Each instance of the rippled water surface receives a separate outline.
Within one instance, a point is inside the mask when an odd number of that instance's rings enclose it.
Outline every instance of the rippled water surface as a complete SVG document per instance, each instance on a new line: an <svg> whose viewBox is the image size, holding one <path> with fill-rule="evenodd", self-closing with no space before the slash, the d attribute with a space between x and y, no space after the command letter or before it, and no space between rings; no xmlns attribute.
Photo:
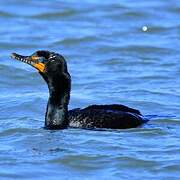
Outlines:
<svg viewBox="0 0 180 180"><path fill-rule="evenodd" d="M167 1L163 0L150 1L146 0L134 1L127 0L117 1L86 0L82 1L45 0L41 1L31 0L8 0L0 2L0 71L1 75L0 82L0 179L139 179L180 179L180 64L180 21L180 1L176 0ZM61 53L67 60L73 83L71 97L70 108L84 107L90 104L96 104L119 103L140 109L144 115L153 115L153 119L144 126L136 129L103 131L93 131L78 129L68 129L60 131L49 131L43 129L46 104L48 96L47 86L35 70L25 64L13 61L8 57L11 52L29 54L39 49L46 49ZM141 27L147 26L148 30L144 32Z"/></svg>

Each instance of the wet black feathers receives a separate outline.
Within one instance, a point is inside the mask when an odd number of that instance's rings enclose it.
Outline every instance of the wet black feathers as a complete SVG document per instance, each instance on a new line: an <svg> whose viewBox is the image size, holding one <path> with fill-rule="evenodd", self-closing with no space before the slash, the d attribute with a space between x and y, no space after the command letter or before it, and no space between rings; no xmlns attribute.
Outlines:
<svg viewBox="0 0 180 180"><path fill-rule="evenodd" d="M126 106L122 105L112 104L114 105L92 105L87 107L83 109L74 109L69 111L68 115L71 127L90 128L104 128L119 129L123 129L136 127L147 121L148 120L143 119L140 112L138 110L130 108Z"/></svg>

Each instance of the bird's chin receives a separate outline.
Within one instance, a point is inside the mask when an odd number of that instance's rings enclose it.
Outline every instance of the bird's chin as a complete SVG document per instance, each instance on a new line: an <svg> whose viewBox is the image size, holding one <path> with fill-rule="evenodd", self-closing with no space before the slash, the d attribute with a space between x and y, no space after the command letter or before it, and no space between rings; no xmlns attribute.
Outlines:
<svg viewBox="0 0 180 180"><path fill-rule="evenodd" d="M20 55L16 53L12 53L11 56L11 58L15 59L30 65L35 68L41 73L44 73L45 69L45 64L39 61L39 57L37 56L26 56Z"/></svg>

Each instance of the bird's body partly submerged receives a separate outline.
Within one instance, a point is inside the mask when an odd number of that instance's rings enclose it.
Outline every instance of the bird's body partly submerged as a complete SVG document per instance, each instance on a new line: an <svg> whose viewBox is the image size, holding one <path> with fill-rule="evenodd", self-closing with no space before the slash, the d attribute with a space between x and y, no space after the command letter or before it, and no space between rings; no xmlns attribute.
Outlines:
<svg viewBox="0 0 180 180"><path fill-rule="evenodd" d="M103 128L120 129L124 129L128 128L137 127L143 123L147 122L147 119L146 119L142 116L138 110L130 108L126 106L117 104L113 104L111 105L92 105L87 107L83 109L79 109L79 108L71 110L68 112L69 124L70 127L76 127L92 129L95 128Z"/></svg>
<svg viewBox="0 0 180 180"><path fill-rule="evenodd" d="M89 129L98 128L124 129L129 128L134 128L139 126L148 121L138 110L130 108L126 106L117 104L107 105L92 105L82 109L79 108L68 111L68 106L70 97L71 83L71 79L67 66L65 59L60 55L56 53L47 51L36 51L33 55L29 56L22 56L15 53L11 54L13 58L29 64L37 69L46 82L48 86L49 90L49 98L47 106L46 114L45 119L45 127L49 129L63 129L68 127L85 128Z"/></svg>

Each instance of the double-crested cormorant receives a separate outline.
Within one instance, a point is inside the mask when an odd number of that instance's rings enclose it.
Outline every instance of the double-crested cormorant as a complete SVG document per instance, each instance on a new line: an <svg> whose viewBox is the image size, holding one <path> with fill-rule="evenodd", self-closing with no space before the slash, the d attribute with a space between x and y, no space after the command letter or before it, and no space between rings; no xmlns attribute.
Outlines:
<svg viewBox="0 0 180 180"><path fill-rule="evenodd" d="M119 129L134 128L148 121L143 117L139 111L128 107L123 105L114 104L110 105L92 105L82 109L79 108L68 111L68 106L70 97L71 83L71 79L67 66L66 62L63 56L59 54L52 52L41 50L43 51L37 51L29 56L24 56L12 53L11 57L26 63L36 68L39 72L48 85L49 91L49 98L45 118L45 127L49 129L63 129L69 127L89 128L87 129L96 128L104 128Z"/></svg>

